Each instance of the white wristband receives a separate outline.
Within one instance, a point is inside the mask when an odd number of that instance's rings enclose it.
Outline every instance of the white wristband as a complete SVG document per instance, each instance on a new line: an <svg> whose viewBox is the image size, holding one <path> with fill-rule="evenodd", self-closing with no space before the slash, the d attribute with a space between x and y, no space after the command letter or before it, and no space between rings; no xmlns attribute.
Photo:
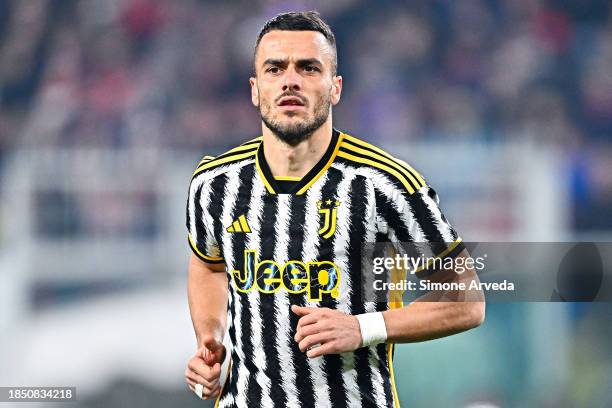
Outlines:
<svg viewBox="0 0 612 408"><path fill-rule="evenodd" d="M382 312L375 312L371 313L368 313L356 315L356 317L359 322L362 341L361 347L363 347L385 342L387 338L386 326Z"/></svg>

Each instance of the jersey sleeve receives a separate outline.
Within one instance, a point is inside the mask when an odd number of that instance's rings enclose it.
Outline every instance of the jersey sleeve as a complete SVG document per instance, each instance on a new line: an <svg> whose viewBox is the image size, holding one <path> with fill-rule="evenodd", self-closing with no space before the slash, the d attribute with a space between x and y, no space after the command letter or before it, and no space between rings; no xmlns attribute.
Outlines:
<svg viewBox="0 0 612 408"><path fill-rule="evenodd" d="M421 278L428 275L435 269L431 265L443 263L447 258L455 258L464 248L460 237L443 213L439 205L439 198L435 190L425 182L421 187L412 191L402 188L394 188L384 202L381 216L383 220L386 236L398 253L423 260L420 267L411 272Z"/></svg>
<svg viewBox="0 0 612 408"><path fill-rule="evenodd" d="M210 187L210 183L204 182L198 177L194 177L191 182L189 189L186 211L186 224L188 232L188 243L194 254L203 261L207 263L220 263L224 262L221 249L214 232L212 216L208 212L208 207L212 194Z"/></svg>

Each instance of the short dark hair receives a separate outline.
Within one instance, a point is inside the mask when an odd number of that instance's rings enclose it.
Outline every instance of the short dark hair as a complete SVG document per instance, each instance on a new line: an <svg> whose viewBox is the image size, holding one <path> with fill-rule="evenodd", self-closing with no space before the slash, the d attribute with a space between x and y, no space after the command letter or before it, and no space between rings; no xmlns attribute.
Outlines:
<svg viewBox="0 0 612 408"><path fill-rule="evenodd" d="M282 31L316 31L321 33L326 39L330 45L333 51L332 62L332 74L335 75L337 71L337 60L336 39L330 27L321 17L317 11L307 11L303 12L289 12L279 14L266 22L260 31L255 44L254 51L254 61L262 37L269 32L277 30Z"/></svg>

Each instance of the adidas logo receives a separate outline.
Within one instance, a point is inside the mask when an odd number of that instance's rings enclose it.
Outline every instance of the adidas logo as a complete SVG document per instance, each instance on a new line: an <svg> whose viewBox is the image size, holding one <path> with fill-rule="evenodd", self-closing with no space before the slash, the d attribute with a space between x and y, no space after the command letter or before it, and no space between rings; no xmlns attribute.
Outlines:
<svg viewBox="0 0 612 408"><path fill-rule="evenodd" d="M241 215L238 219L233 222L232 225L227 228L226 231L230 233L250 233L252 232L247 222L245 215Z"/></svg>

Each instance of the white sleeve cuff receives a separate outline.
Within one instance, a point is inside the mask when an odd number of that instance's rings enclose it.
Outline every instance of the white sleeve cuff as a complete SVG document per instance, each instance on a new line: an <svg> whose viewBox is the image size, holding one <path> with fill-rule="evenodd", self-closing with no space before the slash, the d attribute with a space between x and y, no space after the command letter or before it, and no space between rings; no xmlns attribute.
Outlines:
<svg viewBox="0 0 612 408"><path fill-rule="evenodd" d="M381 312L375 312L371 313L367 313L358 315L355 315L359 322L360 329L362 340L362 347L368 346L385 342L387 339L387 333L384 318Z"/></svg>

